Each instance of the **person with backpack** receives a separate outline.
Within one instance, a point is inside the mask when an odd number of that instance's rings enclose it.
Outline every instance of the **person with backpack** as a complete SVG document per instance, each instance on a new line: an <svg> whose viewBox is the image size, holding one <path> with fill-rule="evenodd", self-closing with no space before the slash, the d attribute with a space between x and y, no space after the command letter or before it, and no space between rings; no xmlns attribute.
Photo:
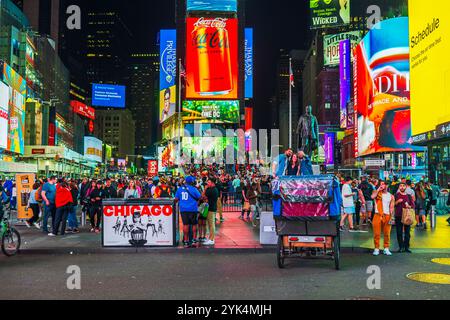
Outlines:
<svg viewBox="0 0 450 320"><path fill-rule="evenodd" d="M185 248L192 247L195 238L197 233L198 219L198 201L200 200L201 196L200 192L193 186L197 180L193 177L189 175L186 179L186 184L179 188L175 196L175 200L179 203L179 208L183 224L183 244ZM192 228L192 237L189 236L189 229Z"/></svg>

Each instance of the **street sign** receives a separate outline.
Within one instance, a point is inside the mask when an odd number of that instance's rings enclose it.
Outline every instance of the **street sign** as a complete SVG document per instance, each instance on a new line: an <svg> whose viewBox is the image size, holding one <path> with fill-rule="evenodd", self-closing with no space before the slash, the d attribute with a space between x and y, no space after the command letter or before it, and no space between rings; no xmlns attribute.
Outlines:
<svg viewBox="0 0 450 320"><path fill-rule="evenodd" d="M366 160L364 161L365 167L384 167L386 162L386 160L380 159L375 159L371 160Z"/></svg>

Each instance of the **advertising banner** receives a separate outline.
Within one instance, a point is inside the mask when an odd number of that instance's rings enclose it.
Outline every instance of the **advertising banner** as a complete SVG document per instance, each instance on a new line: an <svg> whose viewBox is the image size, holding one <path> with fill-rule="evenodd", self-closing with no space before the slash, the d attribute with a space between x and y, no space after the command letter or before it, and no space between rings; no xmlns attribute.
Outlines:
<svg viewBox="0 0 450 320"><path fill-rule="evenodd" d="M0 81L0 149L7 149L8 143L8 133L9 113L8 109L9 101L9 88L7 85Z"/></svg>
<svg viewBox="0 0 450 320"><path fill-rule="evenodd" d="M330 132L332 133L325 133L324 138L324 142L325 160L325 164L328 165L334 165L334 153L335 149L336 133Z"/></svg>
<svg viewBox="0 0 450 320"><path fill-rule="evenodd" d="M102 162L103 157L102 152L103 154L103 148L102 141L94 137L89 136L85 136L84 139L84 156L89 160L97 162Z"/></svg>
<svg viewBox="0 0 450 320"><path fill-rule="evenodd" d="M92 106L102 107L121 108L125 108L126 88L127 87L119 85L101 84L97 84L93 83L92 86Z"/></svg>
<svg viewBox="0 0 450 320"><path fill-rule="evenodd" d="M186 99L238 99L238 23L237 19L207 17L193 18L187 18L186 51L186 71L187 75L186 88Z"/></svg>
<svg viewBox="0 0 450 320"><path fill-rule="evenodd" d="M340 64L340 43L345 40L349 40L351 45L351 49L354 49L358 45L362 38L362 31L351 31L343 33L331 35L325 35L323 40L324 50L324 66L335 66Z"/></svg>
<svg viewBox="0 0 450 320"><path fill-rule="evenodd" d="M166 148L162 147L158 147L158 164L159 172L164 172L166 171L166 167L164 166L163 165L162 157L164 149Z"/></svg>
<svg viewBox="0 0 450 320"><path fill-rule="evenodd" d="M70 103L74 113L76 113L86 118L93 120L95 120L95 109L91 107L90 107L83 103L75 100L72 100L71 103Z"/></svg>
<svg viewBox="0 0 450 320"><path fill-rule="evenodd" d="M253 80L254 82L253 75L253 28L245 28L245 54L244 58L245 64L245 99L249 99L253 98Z"/></svg>
<svg viewBox="0 0 450 320"><path fill-rule="evenodd" d="M355 49L354 76L354 103L356 121L355 126L355 150L357 156L364 156L376 153L410 151L417 149L412 146L410 112L410 78L408 22L408 17L402 17L382 21L372 29Z"/></svg>
<svg viewBox="0 0 450 320"><path fill-rule="evenodd" d="M174 235L174 214L173 205L165 204L143 205L139 204L127 205L110 205L107 201L103 207L103 246L107 247L158 246L172 246L175 244Z"/></svg>
<svg viewBox="0 0 450 320"><path fill-rule="evenodd" d="M351 57L350 40L349 39L340 42L340 63L339 67L340 71L340 127L344 129L348 127L349 123L346 122L353 116L348 114L348 105L351 100Z"/></svg>
<svg viewBox="0 0 450 320"><path fill-rule="evenodd" d="M0 63L0 68L2 71L2 81L9 86L8 115L9 113L9 128L7 146L7 150L14 153L20 154L24 154L24 139L25 107L25 99L27 87L25 79L20 76L15 70L5 63L4 62L2 68Z"/></svg>
<svg viewBox="0 0 450 320"><path fill-rule="evenodd" d="M34 182L35 182L35 174L17 174L15 180L16 178L17 196L17 219L29 219L33 216L32 209L27 209L28 203Z"/></svg>
<svg viewBox="0 0 450 320"><path fill-rule="evenodd" d="M311 16L310 27L311 29L315 29L333 27L341 26L346 25L350 23L350 0L310 0L310 12Z"/></svg>
<svg viewBox="0 0 450 320"><path fill-rule="evenodd" d="M158 175L158 161L156 160L148 160L148 177L154 177Z"/></svg>
<svg viewBox="0 0 450 320"><path fill-rule="evenodd" d="M183 105L182 109L183 113L183 121L207 122L208 123L238 123L239 121L240 108L239 107L239 101L183 101Z"/></svg>
<svg viewBox="0 0 450 320"><path fill-rule="evenodd" d="M161 124L175 114L176 110L176 102L177 66L177 56L176 52L177 48L176 37L176 30L161 30L160 33L160 112L159 114Z"/></svg>
<svg viewBox="0 0 450 320"><path fill-rule="evenodd" d="M238 148L238 142L236 137L215 137L206 136L202 137L187 137L183 138L182 150L184 155L188 157L193 158L196 163L199 163L203 159L209 158L208 161L214 162L221 163L225 157L225 152L227 151L227 147L232 147L236 155ZM245 145L245 140L242 144Z"/></svg>
<svg viewBox="0 0 450 320"><path fill-rule="evenodd" d="M430 132L436 129L438 125L450 122L450 101L449 97L450 87L450 61L448 56L450 51L450 26L447 22L450 10L450 1L441 1L437 4L419 0L409 0L409 16L410 22L409 26L411 59L411 107L412 129L414 136Z"/></svg>
<svg viewBox="0 0 450 320"><path fill-rule="evenodd" d="M161 154L161 158L162 164L161 163L162 168L169 168L174 166L175 164L175 145L171 142L168 143L168 144L163 150Z"/></svg>
<svg viewBox="0 0 450 320"><path fill-rule="evenodd" d="M187 0L187 11L210 11L231 12L237 12L237 0Z"/></svg>
<svg viewBox="0 0 450 320"><path fill-rule="evenodd" d="M119 170L124 171L126 170L127 164L125 159L118 159L117 161L119 169Z"/></svg>

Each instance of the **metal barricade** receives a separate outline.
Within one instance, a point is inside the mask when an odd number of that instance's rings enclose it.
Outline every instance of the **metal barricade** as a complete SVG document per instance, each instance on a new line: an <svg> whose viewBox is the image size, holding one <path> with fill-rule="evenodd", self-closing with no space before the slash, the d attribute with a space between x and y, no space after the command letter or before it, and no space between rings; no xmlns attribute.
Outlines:
<svg viewBox="0 0 450 320"><path fill-rule="evenodd" d="M224 192L221 194L222 206L222 211L225 212L241 212L242 210L242 194L237 193L233 192Z"/></svg>
<svg viewBox="0 0 450 320"><path fill-rule="evenodd" d="M449 213L450 213L450 208L448 205L447 207L448 194L446 193L440 193L440 195L437 201L436 210L436 214L441 215L445 215Z"/></svg>

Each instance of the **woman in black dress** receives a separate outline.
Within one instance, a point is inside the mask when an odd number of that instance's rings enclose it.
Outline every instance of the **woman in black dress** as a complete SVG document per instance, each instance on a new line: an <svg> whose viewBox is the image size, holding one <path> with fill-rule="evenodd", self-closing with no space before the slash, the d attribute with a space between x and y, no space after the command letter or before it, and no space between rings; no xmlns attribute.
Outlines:
<svg viewBox="0 0 450 320"><path fill-rule="evenodd" d="M286 169L286 176L295 176L299 175L300 164L298 158L296 154L293 154L292 158L290 160L288 165Z"/></svg>

